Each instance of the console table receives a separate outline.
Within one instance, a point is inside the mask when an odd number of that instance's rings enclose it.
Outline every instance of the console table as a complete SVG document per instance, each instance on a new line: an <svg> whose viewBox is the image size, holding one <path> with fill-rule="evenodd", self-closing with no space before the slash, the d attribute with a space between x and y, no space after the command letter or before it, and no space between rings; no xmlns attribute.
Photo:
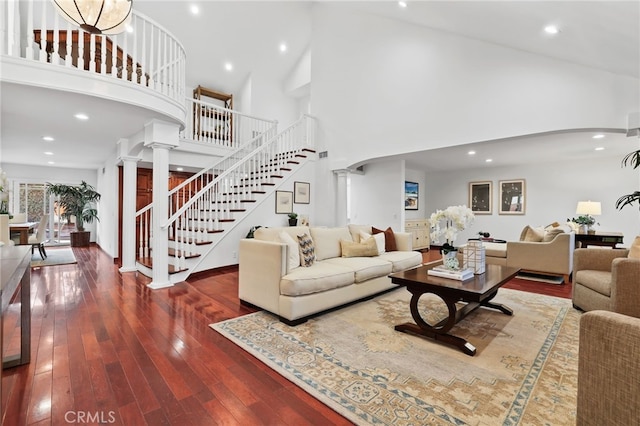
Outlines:
<svg viewBox="0 0 640 426"><path fill-rule="evenodd" d="M2 369L30 363L30 353L31 315L30 300L31 248L27 246L1 246L0 251L0 291L1 295L0 318L0 354L4 354L3 341L4 317L7 309L15 293L20 287L21 318L20 323L20 354L4 357L2 361L2 368L0 368L0 382L2 377ZM3 415L0 405L0 422ZM0 399L2 398L0 388Z"/></svg>
<svg viewBox="0 0 640 426"><path fill-rule="evenodd" d="M608 246L616 249L616 244L620 243L621 245L623 242L623 234L616 232L601 232L597 231L593 234L583 233L576 233L575 238L576 248L584 248L589 245L600 246Z"/></svg>

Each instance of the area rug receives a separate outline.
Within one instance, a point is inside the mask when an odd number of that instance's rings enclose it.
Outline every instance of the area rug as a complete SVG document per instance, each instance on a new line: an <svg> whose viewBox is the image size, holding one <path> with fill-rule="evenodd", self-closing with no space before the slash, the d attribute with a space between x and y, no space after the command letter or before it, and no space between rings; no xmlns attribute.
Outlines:
<svg viewBox="0 0 640 426"><path fill-rule="evenodd" d="M490 425L575 424L579 312L571 307L570 300L502 288L494 300L513 309L514 315L510 316L488 309L479 309L457 324L451 332L470 341L478 350L473 358L455 348L429 339L394 331L394 325L412 321L409 311L410 294L402 288L385 295L320 316L296 327L289 327L270 314L260 312L214 324L211 327L325 404L355 423L362 425L450 425ZM447 308L438 298L428 294L419 300L424 317L430 321L446 316Z"/></svg>
<svg viewBox="0 0 640 426"><path fill-rule="evenodd" d="M521 272L517 274L517 278L525 280L542 282L559 285L564 282L564 278L560 276L556 276L541 274L525 272Z"/></svg>
<svg viewBox="0 0 640 426"><path fill-rule="evenodd" d="M47 247L46 252L47 256L44 260L39 256L38 250L34 250L32 257L31 263L31 267L38 267L58 265L78 263L71 248L64 248L48 249Z"/></svg>

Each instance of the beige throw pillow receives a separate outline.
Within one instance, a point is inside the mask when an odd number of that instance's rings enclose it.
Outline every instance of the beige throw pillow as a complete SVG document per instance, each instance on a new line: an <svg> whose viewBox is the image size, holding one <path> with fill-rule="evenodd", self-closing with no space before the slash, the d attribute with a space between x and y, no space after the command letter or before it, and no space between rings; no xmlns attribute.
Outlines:
<svg viewBox="0 0 640 426"><path fill-rule="evenodd" d="M283 231L279 235L280 241L288 246L287 253L288 253L287 268L287 273L300 266L299 244L287 233Z"/></svg>
<svg viewBox="0 0 640 426"><path fill-rule="evenodd" d="M521 241L532 242L542 242L544 237L544 228L533 228L528 225L523 229L520 238Z"/></svg>
<svg viewBox="0 0 640 426"><path fill-rule="evenodd" d="M631 246L628 254L628 258L640 259L640 236L636 236Z"/></svg>
<svg viewBox="0 0 640 426"><path fill-rule="evenodd" d="M370 238L361 243L356 243L352 241L342 240L340 241L342 254L342 257L348 258L349 257L370 257L378 255L378 250L376 242L374 238L370 236Z"/></svg>
<svg viewBox="0 0 640 426"><path fill-rule="evenodd" d="M373 236L373 237L376 243L377 247L377 254L380 255L384 253L385 251L385 234L383 233L379 233L374 235ZM372 237L372 235L367 233L363 231L361 231L359 235L359 239L362 243Z"/></svg>
<svg viewBox="0 0 640 426"><path fill-rule="evenodd" d="M545 231L542 242L548 242L553 241L556 237L558 235L564 233L564 230L558 227L556 227Z"/></svg>

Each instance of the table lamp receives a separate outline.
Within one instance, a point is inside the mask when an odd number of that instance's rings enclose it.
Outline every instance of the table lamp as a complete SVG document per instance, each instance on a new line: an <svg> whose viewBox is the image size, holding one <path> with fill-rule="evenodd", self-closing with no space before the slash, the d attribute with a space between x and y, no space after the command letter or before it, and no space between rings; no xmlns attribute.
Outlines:
<svg viewBox="0 0 640 426"><path fill-rule="evenodd" d="M576 214L587 217L590 223L584 223L584 225L587 225L587 233L595 233L595 230L593 228L593 224L595 224L595 219L592 217L596 215L601 215L601 202L585 201L579 201L576 210Z"/></svg>

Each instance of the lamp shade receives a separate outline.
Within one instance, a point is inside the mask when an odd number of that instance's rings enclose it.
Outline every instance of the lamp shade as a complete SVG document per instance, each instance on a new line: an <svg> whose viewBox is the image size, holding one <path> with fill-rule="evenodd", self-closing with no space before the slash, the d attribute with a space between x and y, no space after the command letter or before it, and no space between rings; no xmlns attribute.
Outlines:
<svg viewBox="0 0 640 426"><path fill-rule="evenodd" d="M576 210L576 214L587 215L601 215L601 202L583 201L579 201Z"/></svg>
<svg viewBox="0 0 640 426"><path fill-rule="evenodd" d="M58 11L67 21L79 26L84 30L90 33L97 34L117 34L123 32L127 23L130 19L132 7L132 0L52 0Z"/></svg>

